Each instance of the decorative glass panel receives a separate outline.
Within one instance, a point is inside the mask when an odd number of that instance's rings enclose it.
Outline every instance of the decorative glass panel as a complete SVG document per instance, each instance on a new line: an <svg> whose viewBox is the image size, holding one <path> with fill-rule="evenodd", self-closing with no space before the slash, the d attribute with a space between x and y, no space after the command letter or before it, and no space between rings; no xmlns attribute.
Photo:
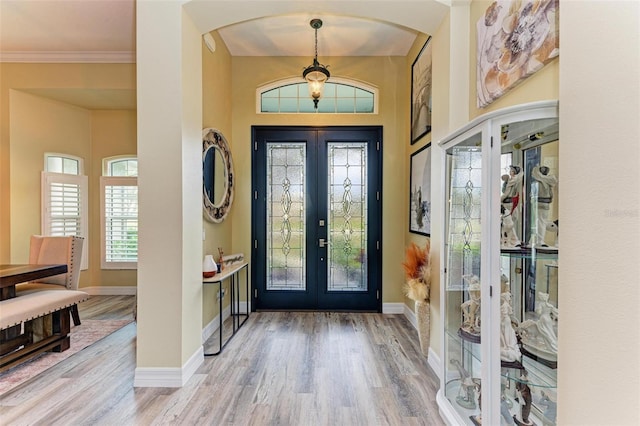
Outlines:
<svg viewBox="0 0 640 426"><path fill-rule="evenodd" d="M305 184L306 170L305 166L306 146L302 143L289 143L285 144L267 143L267 290L305 290L306 286L305 279L306 273L304 261L306 257L305 248Z"/></svg>
<svg viewBox="0 0 640 426"><path fill-rule="evenodd" d="M481 134L475 134L453 147L446 150L449 205L447 212L447 247L445 252L446 278L445 306L449 315L445 328L446 337L445 346L447 355L445 395L455 407L463 412L474 413L479 404L477 389L480 382L479 376L482 360L480 351L481 301L480 274L481 258L480 254L481 242L482 150L480 146Z"/></svg>
<svg viewBox="0 0 640 426"><path fill-rule="evenodd" d="M481 176L481 148L469 147L457 147L450 150L451 158L450 210L449 225L449 270L450 278L448 284L450 290L463 288L464 277L473 275L480 276L480 218Z"/></svg>
<svg viewBox="0 0 640 426"><path fill-rule="evenodd" d="M329 248L328 253L328 277L327 290L332 291L367 291L367 285L367 185L366 164L367 152L365 143L328 143L329 216L328 223Z"/></svg>

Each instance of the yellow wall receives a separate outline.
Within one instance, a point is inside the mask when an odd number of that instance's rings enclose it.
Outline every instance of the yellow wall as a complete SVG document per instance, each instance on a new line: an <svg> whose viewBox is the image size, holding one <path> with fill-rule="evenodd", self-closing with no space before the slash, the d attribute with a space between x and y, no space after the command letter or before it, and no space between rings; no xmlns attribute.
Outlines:
<svg viewBox="0 0 640 426"><path fill-rule="evenodd" d="M28 235L40 233L40 171L44 170L44 152L54 152L78 156L84 159L85 173L89 178L89 269L81 274L80 286L136 286L136 271L101 271L99 262L100 250L99 177L101 173L101 159L105 156L136 153L136 113L132 110L90 110L29 93L29 91L39 92L45 89L80 91L85 89L119 93L135 90L135 66L130 64L35 64L1 63L0 116L0 146L2 154L0 158L0 260L4 263L28 261Z"/></svg>
<svg viewBox="0 0 640 426"><path fill-rule="evenodd" d="M236 161L234 137L232 131L232 118L231 73L231 57L224 43L216 31L211 33L216 43L216 50L212 53L202 42L202 55L203 73L202 77L203 95L203 127L217 129L224 135L230 147L234 163ZM236 253L232 231L233 219L238 211L236 195L228 216L222 223L213 223L203 219L203 229L206 237L203 243L203 255L212 254L217 262L219 246L227 254ZM218 290L218 285L205 285L203 289L203 326L207 325L219 312L219 305L216 297ZM242 172L236 165L234 172L236 176ZM229 283L227 279L222 286L228 288ZM228 297L223 306L228 305L229 301Z"/></svg>
<svg viewBox="0 0 640 426"><path fill-rule="evenodd" d="M12 90L10 94L11 103L10 108L10 161L13 166L10 170L11 230L11 263L27 263L29 252L29 237L33 234L41 234L41 173L44 169L44 152L63 153L79 157L88 162L90 155L91 123L89 111L63 103L18 91Z"/></svg>
<svg viewBox="0 0 640 426"><path fill-rule="evenodd" d="M431 331L430 348L436 355L440 353L440 303L440 278L439 269L440 261L439 234L441 227L439 212L441 199L441 193L439 181L440 171L440 158L438 149L436 145L438 140L448 133L449 119L449 63L450 59L449 46L450 20L447 16L431 39L433 84L432 89L432 131L424 136L413 145L405 143L405 155L407 162L404 172L405 206L409 206L410 155L431 142L431 236L427 237L409 232L409 223L408 212L405 216L405 248L414 243L422 247L430 242L431 284L429 295L430 299L430 325ZM411 94L411 67L415 59L429 37L425 34L420 34L407 54L407 83ZM403 301L408 308L415 312L414 301L404 296Z"/></svg>
<svg viewBox="0 0 640 426"><path fill-rule="evenodd" d="M101 225L100 194L100 177L102 173L102 159L120 155L137 155L137 135L136 110L91 110L91 143L90 166L86 173L89 179L89 186L90 242L90 248L89 261L91 274L87 284L93 286L135 286L137 282L137 270L104 270L100 268L101 251L100 230Z"/></svg>
<svg viewBox="0 0 640 426"><path fill-rule="evenodd" d="M379 114L344 115L326 114L256 114L256 88L274 80L300 75L303 67L309 63L310 58L290 57L232 57L232 71L233 155L238 178L236 197L233 209L233 250L250 256L251 230L251 125L379 125L383 126L383 275L382 286L383 302L403 302L402 287L404 279L401 264L404 258L404 238L407 222L404 214L397 213L405 210L406 164L405 148L408 143L409 88L406 83L406 57L333 57L321 58L323 63L329 64L333 76L360 80L379 88Z"/></svg>
<svg viewBox="0 0 640 426"><path fill-rule="evenodd" d="M470 79L469 110L471 119L488 112L519 104L542 100L558 99L559 93L559 64L560 58L556 58L530 77L526 79L502 96L484 108L478 108L476 95L477 83L476 78L477 42L477 23L479 19L483 18L486 10L494 2L486 0L473 0L471 4L470 55L470 66L469 73Z"/></svg>

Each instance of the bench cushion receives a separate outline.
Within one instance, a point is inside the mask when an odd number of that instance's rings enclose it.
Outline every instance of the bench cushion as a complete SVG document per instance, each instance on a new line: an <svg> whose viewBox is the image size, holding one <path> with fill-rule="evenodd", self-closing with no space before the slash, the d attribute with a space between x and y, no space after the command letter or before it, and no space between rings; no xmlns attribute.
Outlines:
<svg viewBox="0 0 640 426"><path fill-rule="evenodd" d="M56 290L39 290L37 291L22 293L16 297L0 301L0 329L5 329L22 323L29 320L46 315L53 312L76 304L89 299L89 295L85 292L73 290L60 291Z"/></svg>

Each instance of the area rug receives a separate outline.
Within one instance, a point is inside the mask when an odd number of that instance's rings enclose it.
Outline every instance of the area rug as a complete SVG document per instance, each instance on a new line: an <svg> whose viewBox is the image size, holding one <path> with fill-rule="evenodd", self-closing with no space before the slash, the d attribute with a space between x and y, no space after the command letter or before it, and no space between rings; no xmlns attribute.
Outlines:
<svg viewBox="0 0 640 426"><path fill-rule="evenodd" d="M132 319L116 320L91 320L83 319L81 325L77 326L72 326L70 332L70 348L63 352L46 352L29 361L14 367L4 372L0 373L0 397L4 394L67 358L132 322Z"/></svg>

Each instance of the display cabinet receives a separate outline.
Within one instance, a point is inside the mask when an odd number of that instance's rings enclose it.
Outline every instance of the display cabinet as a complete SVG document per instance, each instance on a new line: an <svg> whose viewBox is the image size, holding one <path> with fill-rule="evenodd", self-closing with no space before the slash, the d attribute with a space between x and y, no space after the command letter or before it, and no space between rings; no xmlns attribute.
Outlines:
<svg viewBox="0 0 640 426"><path fill-rule="evenodd" d="M444 153L442 167L444 183L442 253L441 281L445 287L441 293L442 343L443 352L440 390L437 399L442 417L450 424L521 425L554 425L556 420L557 382L557 325L559 318L558 287L559 253L558 236L559 146L557 101L543 101L509 108L485 114L447 137L439 144Z"/></svg>

